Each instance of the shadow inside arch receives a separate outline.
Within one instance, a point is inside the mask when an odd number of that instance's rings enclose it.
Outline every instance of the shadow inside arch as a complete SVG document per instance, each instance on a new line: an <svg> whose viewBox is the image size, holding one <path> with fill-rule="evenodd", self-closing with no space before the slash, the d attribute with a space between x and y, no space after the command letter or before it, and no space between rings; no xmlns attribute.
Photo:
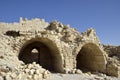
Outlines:
<svg viewBox="0 0 120 80"><path fill-rule="evenodd" d="M76 63L77 70L78 69L84 70L83 71L83 72L88 71L94 71L105 72L106 66L106 62L105 64L106 61L102 51L100 49L96 44L90 43L88 43L84 45L79 52L76 58L77 65Z"/></svg>
<svg viewBox="0 0 120 80"><path fill-rule="evenodd" d="M50 40L46 38L41 38L37 39L32 39L28 41L24 44L23 45L19 53L19 57L18 55L19 60L22 60L25 64L29 64L30 63L35 62L39 64L44 68L52 72L59 72L59 73L63 72L63 70L62 59L59 51L55 43Z"/></svg>

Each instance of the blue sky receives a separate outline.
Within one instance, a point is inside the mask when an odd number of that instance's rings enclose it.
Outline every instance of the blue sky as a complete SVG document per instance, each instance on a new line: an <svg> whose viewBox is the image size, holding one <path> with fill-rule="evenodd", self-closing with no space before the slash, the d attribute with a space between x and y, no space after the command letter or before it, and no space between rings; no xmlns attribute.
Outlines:
<svg viewBox="0 0 120 80"><path fill-rule="evenodd" d="M49 22L56 19L58 21L63 23L64 24L69 24L73 27L78 29L81 33L82 32L86 30L91 27L96 29L97 33L98 36L101 42L101 43L106 44L120 45L120 0L0 0L0 22L18 22L20 17L31 19L32 18L43 18L47 21Z"/></svg>

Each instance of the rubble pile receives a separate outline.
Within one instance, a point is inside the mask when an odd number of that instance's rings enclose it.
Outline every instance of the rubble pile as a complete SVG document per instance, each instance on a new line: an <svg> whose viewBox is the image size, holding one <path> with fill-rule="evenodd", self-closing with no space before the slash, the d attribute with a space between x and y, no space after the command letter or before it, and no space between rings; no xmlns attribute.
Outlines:
<svg viewBox="0 0 120 80"><path fill-rule="evenodd" d="M46 22L44 21L46 20L36 18L31 20L25 19L20 18L20 22L18 23L0 23L0 75L0 80L44 80L49 78L51 74L50 72L62 73L71 74L83 74L84 69L88 70L89 72L84 74L90 75L92 71L93 72L95 71L102 73L112 76L120 77L120 67L119 63L120 55L119 53L120 51L119 47L106 47L100 43L100 41L97 35L96 36L96 31L92 28L90 28L84 32L81 33L74 28L73 28L69 25L64 25L60 22L58 22L55 20L50 23Z"/></svg>
<svg viewBox="0 0 120 80"><path fill-rule="evenodd" d="M42 69L42 65L41 67L40 65L35 63L34 61L32 64L26 64L28 65L23 64L19 67L21 68L16 68L16 70L14 71L10 71L9 68L8 68L5 66L1 67L0 70L0 80L45 80L49 78L51 73L47 70L43 68Z"/></svg>

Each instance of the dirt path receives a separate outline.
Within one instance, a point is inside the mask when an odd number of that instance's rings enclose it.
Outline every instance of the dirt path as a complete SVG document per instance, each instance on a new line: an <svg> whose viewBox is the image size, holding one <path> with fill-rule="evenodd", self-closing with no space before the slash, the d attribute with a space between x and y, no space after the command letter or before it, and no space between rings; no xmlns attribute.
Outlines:
<svg viewBox="0 0 120 80"><path fill-rule="evenodd" d="M95 75L91 74L93 75L83 74L61 74L57 73L59 74L52 74L50 78L50 79L47 80L120 80L120 78L113 77L105 76L107 77L102 77Z"/></svg>

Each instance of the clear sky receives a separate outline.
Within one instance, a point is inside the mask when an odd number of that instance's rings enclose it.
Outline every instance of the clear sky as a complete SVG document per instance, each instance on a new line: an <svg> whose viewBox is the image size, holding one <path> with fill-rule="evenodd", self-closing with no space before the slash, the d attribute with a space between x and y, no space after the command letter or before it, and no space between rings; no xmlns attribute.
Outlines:
<svg viewBox="0 0 120 80"><path fill-rule="evenodd" d="M58 21L63 23L64 24L69 24L73 27L77 28L80 32L82 32L86 30L91 27L96 29L97 34L101 42L101 43L106 44L120 45L120 0L0 0L0 22L18 22L20 17L31 19L32 18L43 18L47 21L49 22L56 19Z"/></svg>

